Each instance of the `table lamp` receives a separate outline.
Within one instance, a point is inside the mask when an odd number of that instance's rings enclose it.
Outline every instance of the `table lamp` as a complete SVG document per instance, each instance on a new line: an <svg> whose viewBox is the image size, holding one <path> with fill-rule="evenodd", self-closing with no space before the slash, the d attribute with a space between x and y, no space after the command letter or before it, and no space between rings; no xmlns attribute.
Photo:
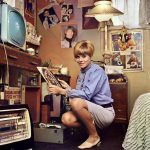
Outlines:
<svg viewBox="0 0 150 150"><path fill-rule="evenodd" d="M85 17L95 17L95 19L99 22L104 22L104 26L105 38L104 43L105 41L105 52L109 51L108 50L107 37L108 26L107 28L107 22L114 16L124 15L122 14L124 13L115 8L110 5L112 5L112 1L110 0L101 0L97 1L93 4L96 5L85 14Z"/></svg>

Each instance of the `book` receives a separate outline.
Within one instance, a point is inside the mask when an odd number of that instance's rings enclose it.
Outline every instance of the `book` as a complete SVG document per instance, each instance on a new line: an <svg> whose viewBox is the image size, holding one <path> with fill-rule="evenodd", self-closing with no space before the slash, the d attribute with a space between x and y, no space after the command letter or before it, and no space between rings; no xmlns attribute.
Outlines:
<svg viewBox="0 0 150 150"><path fill-rule="evenodd" d="M49 86L50 84L55 85L61 87L62 87L60 83L53 73L50 71L51 70L46 67L37 67L38 70Z"/></svg>

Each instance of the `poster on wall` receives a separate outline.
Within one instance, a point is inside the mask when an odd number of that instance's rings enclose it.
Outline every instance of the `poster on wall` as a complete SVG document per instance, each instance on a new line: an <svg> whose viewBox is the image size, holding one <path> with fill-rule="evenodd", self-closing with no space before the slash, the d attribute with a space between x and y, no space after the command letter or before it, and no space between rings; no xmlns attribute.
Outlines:
<svg viewBox="0 0 150 150"><path fill-rule="evenodd" d="M120 31L111 31L110 34L110 45L112 56L112 65L119 66L123 66L124 71L142 71L143 69L143 31L141 30L126 30L126 32L122 32L122 30L118 30Z"/></svg>
<svg viewBox="0 0 150 150"><path fill-rule="evenodd" d="M60 22L58 17L53 7L51 5L49 6L48 6L42 9L39 13L39 17L43 25L43 26L46 30L53 26L54 26Z"/></svg>
<svg viewBox="0 0 150 150"><path fill-rule="evenodd" d="M75 45L77 41L77 25L71 25L73 24L69 25L62 25L61 28L61 48L73 48Z"/></svg>
<svg viewBox="0 0 150 150"><path fill-rule="evenodd" d="M36 0L25 0L24 3L25 11L25 15L26 21L31 23L32 25L36 26L36 16L35 18L36 14Z"/></svg>
<svg viewBox="0 0 150 150"><path fill-rule="evenodd" d="M61 7L61 22L68 22L72 19L73 15L73 5L71 4L63 4Z"/></svg>
<svg viewBox="0 0 150 150"><path fill-rule="evenodd" d="M94 17L85 17L86 13L93 7L83 7L82 10L82 29L98 29L99 23Z"/></svg>

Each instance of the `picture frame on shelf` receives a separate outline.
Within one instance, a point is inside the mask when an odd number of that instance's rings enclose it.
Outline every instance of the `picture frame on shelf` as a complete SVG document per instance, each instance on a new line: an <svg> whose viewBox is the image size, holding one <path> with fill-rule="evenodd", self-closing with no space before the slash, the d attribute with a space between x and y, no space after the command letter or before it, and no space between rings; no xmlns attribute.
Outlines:
<svg viewBox="0 0 150 150"><path fill-rule="evenodd" d="M124 30L125 28L124 29L112 31L111 30L109 34L110 44L110 49L112 54L112 58L111 59L112 65L119 66L123 66L123 70L126 71L143 71L143 33L142 29L126 30Z"/></svg>

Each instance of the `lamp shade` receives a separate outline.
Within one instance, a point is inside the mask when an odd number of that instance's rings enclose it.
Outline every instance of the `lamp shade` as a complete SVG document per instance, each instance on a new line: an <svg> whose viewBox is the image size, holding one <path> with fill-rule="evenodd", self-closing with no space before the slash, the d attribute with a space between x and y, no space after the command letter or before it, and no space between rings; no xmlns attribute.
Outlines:
<svg viewBox="0 0 150 150"><path fill-rule="evenodd" d="M122 15L124 13L115 8L111 6L112 2L109 0L101 0L99 1L98 1L94 3L95 7L91 9L86 13L85 17L96 17L94 18L100 22L103 21L107 21L109 20L114 16Z"/></svg>

